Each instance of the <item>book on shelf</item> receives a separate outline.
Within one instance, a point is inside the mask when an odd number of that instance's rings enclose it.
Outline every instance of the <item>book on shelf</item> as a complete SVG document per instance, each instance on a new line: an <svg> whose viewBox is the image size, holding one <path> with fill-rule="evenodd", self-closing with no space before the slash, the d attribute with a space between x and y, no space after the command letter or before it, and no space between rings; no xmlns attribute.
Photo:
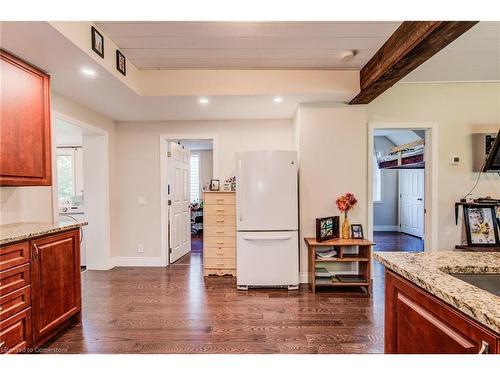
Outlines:
<svg viewBox="0 0 500 375"><path fill-rule="evenodd" d="M351 283L362 283L367 282L367 281L363 275L347 274L337 274L336 277L340 282Z"/></svg>
<svg viewBox="0 0 500 375"><path fill-rule="evenodd" d="M332 275L326 268L322 267L316 267L315 270L315 276L318 278L331 278L332 276Z"/></svg>
<svg viewBox="0 0 500 375"><path fill-rule="evenodd" d="M333 248L327 248L323 249L316 249L316 258L319 259L329 259L334 257L339 253Z"/></svg>

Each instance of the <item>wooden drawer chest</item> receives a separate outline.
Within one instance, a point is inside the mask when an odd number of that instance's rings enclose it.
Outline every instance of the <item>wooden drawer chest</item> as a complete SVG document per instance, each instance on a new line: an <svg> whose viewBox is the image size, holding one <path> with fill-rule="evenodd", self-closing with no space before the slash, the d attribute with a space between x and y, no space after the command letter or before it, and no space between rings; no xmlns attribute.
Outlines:
<svg viewBox="0 0 500 375"><path fill-rule="evenodd" d="M204 246L203 253L204 276L215 275L223 276L224 275L236 275L236 204L235 192L204 192L204 227L203 231L204 235L203 242Z"/></svg>

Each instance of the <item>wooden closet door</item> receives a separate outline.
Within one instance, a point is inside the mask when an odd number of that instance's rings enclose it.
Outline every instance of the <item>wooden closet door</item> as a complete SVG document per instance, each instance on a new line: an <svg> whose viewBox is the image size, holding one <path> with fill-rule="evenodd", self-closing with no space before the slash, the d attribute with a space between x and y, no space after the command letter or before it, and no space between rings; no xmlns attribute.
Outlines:
<svg viewBox="0 0 500 375"><path fill-rule="evenodd" d="M35 342L65 322L73 315L79 312L81 308L81 285L79 239L79 230L73 230L64 233L42 238L31 242L31 266L33 334Z"/></svg>
<svg viewBox="0 0 500 375"><path fill-rule="evenodd" d="M50 128L50 93L49 76L3 50L0 50L1 87L0 92L0 186L51 185L51 151Z"/></svg>

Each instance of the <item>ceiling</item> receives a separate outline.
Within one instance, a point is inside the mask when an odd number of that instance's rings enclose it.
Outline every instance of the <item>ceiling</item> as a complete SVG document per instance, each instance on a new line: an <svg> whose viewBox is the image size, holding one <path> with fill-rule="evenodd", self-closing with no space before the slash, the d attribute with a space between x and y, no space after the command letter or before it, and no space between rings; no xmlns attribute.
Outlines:
<svg viewBox="0 0 500 375"><path fill-rule="evenodd" d="M407 130L383 129L374 129L374 136L384 136L396 146L398 146L412 142L422 139L423 134L419 131ZM421 133L419 134L416 133Z"/></svg>
<svg viewBox="0 0 500 375"><path fill-rule="evenodd" d="M480 81L500 81L500 22L480 22L464 34L413 71L402 80L402 82L441 82Z"/></svg>
<svg viewBox="0 0 500 375"><path fill-rule="evenodd" d="M139 69L312 69L359 70L374 54L397 28L401 22L96 22L97 26L117 44L129 60ZM341 54L347 50L357 50L357 55L352 62L341 61Z"/></svg>

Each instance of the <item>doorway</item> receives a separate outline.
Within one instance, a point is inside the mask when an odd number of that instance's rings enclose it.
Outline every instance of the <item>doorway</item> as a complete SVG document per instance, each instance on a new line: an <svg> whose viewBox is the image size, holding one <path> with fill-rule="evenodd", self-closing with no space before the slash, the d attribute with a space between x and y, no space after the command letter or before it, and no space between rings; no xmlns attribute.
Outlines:
<svg viewBox="0 0 500 375"><path fill-rule="evenodd" d="M54 153L53 216L55 221L85 221L89 224L81 228L81 252L80 256L82 269L105 270L111 268L110 232L109 222L108 167L108 137L106 132L87 124L75 120L61 114L55 113L54 118Z"/></svg>
<svg viewBox="0 0 500 375"><path fill-rule="evenodd" d="M436 184L437 130L435 124L398 124L394 123L378 124L370 123L369 128L369 163L368 167L369 177L369 218L368 233L376 244L375 250L382 251L425 251L435 248L435 244L437 232L437 221L432 212L436 212L437 208L436 194Z"/></svg>
<svg viewBox="0 0 500 375"><path fill-rule="evenodd" d="M203 191L208 190L210 181L215 175L215 136L177 136L160 136L161 148L161 176L162 192L161 200L163 209L161 217L162 229L162 256L167 264L185 264L184 260L189 259L191 263L194 258L198 259L197 263L201 264L203 249Z"/></svg>

